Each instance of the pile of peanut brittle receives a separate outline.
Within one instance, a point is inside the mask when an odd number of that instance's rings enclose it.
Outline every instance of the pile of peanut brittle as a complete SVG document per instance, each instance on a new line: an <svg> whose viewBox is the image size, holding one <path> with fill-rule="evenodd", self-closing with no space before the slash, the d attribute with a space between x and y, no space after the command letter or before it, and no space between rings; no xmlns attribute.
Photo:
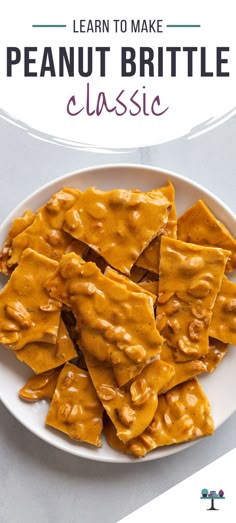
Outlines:
<svg viewBox="0 0 236 523"><path fill-rule="evenodd" d="M174 187L170 181L166 186L145 192L120 189L105 191L89 188L83 192L73 188L63 188L35 213L28 211L12 223L0 258L0 270L10 278L0 294L0 342L14 352L15 356L35 372L18 394L23 400L32 401L48 398L50 403L45 423L74 439L100 447L103 427L108 443L119 451L140 457L160 446L179 443L212 434L214 429L209 402L196 377L201 373L211 373L225 356L228 343L236 344L236 286L225 274L236 268L236 240L200 199L177 220Z"/></svg>

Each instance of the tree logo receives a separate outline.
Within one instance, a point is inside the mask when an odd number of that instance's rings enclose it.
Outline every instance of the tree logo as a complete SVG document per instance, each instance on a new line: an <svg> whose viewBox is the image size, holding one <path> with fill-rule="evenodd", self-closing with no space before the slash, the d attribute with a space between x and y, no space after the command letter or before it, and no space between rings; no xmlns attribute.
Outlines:
<svg viewBox="0 0 236 523"><path fill-rule="evenodd" d="M224 492L221 488L218 492L218 493L214 490L208 491L208 489L203 488L201 492L201 497L200 499L206 500L211 500L211 507L206 509L207 510L218 510L220 509L216 508L215 509L214 502L216 499L219 500L225 499Z"/></svg>

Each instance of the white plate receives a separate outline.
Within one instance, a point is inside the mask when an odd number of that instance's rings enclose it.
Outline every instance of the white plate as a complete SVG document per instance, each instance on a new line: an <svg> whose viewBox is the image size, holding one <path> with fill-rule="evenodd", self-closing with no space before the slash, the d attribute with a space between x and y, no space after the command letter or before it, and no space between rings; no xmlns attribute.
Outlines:
<svg viewBox="0 0 236 523"><path fill-rule="evenodd" d="M41 188L26 199L9 215L0 228L0 246L4 242L7 232L12 221L16 216L20 216L27 209L35 210L47 200L52 194L63 186L70 186L85 189L89 186L95 186L105 190L118 187L127 188L138 188L145 191L164 184L169 178L173 183L176 190L176 200L178 216L201 197L207 203L216 216L224 222L234 235L236 235L236 219L232 212L217 198L201 186L176 174L155 168L133 165L112 165L87 169L76 173L72 173L58 179ZM188 443L162 447L150 453L141 460L135 460L128 456L124 456L109 447L104 439L102 448L97 449L85 444L74 442L62 434L46 427L44 422L48 406L46 401L30 404L21 401L18 396L18 391L32 373L28 367L17 360L12 352L1 347L0 356L0 398L8 409L22 424L39 437L58 448L75 455L90 459L117 463L126 462L138 463L159 458L179 452L194 443ZM210 375L200 377L201 383L211 403L216 429L236 410L236 350L231 348L216 372ZM3 277L1 283L6 283Z"/></svg>

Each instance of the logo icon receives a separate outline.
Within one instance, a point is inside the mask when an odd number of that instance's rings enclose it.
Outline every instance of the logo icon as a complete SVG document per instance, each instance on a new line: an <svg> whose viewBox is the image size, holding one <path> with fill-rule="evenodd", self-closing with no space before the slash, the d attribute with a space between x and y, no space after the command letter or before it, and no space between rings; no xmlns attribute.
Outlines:
<svg viewBox="0 0 236 523"><path fill-rule="evenodd" d="M216 499L219 500L225 499L224 492L221 488L218 492L218 493L214 490L208 491L208 489L203 488L201 492L201 498L199 499L206 500L211 500L211 507L206 509L207 510L220 510L214 506L214 502Z"/></svg>

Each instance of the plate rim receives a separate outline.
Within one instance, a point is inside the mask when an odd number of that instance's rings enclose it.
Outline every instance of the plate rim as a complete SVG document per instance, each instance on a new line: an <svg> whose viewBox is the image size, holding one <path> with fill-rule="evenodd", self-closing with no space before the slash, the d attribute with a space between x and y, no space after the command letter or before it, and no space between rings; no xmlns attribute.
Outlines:
<svg viewBox="0 0 236 523"><path fill-rule="evenodd" d="M203 192L208 198L216 203L228 214L236 225L236 214L231 210L229 206L213 193L202 185L194 180L174 171L157 166L137 163L121 163L98 164L77 170L70 171L44 184L29 194L5 217L0 226L0 234L17 215L20 209L26 206L29 199L33 199L45 191L59 183L63 186L63 181L69 178L75 178L88 173L100 171L108 172L112 169L135 169L139 171L148 171L151 173L160 174L180 181ZM0 399L4 406L18 422L33 434L43 441L49 444L55 448L80 458L107 463L126 464L143 463L167 457L182 451L200 442L206 438L200 438L193 441L184 442L177 445L166 446L166 452L163 446L159 448L163 451L159 457L157 448L153 453L149 453L143 458L138 460L128 456L117 453L119 455L103 456L95 453L92 455L90 448L82 447L68 448L63 446L64 440L58 441L51 441L50 437L51 431L48 431L48 436L40 433L26 421L22 419L18 413L15 413L14 408L9 405L7 401L2 399L2 394L0 389ZM216 430L232 416L236 409L236 403L230 414L218 424ZM81 448L82 454L79 453Z"/></svg>
<svg viewBox="0 0 236 523"><path fill-rule="evenodd" d="M204 186L188 177L171 170L162 168L158 166L152 166L147 164L127 163L121 163L116 163L96 165L84 168L77 170L70 171L62 176L59 176L36 189L28 195L20 202L16 206L6 217L2 222L0 226L0 230L4 227L6 223L10 220L21 207L24 206L28 199L36 196L40 192L49 188L56 183L60 182L69 177L76 177L74 176L85 174L91 171L107 170L117 168L134 168L139 170L143 170L143 169L173 177L177 179L185 182L206 193L210 199L214 200L227 211L236 222L236 214L232 211L230 207L217 196Z"/></svg>

